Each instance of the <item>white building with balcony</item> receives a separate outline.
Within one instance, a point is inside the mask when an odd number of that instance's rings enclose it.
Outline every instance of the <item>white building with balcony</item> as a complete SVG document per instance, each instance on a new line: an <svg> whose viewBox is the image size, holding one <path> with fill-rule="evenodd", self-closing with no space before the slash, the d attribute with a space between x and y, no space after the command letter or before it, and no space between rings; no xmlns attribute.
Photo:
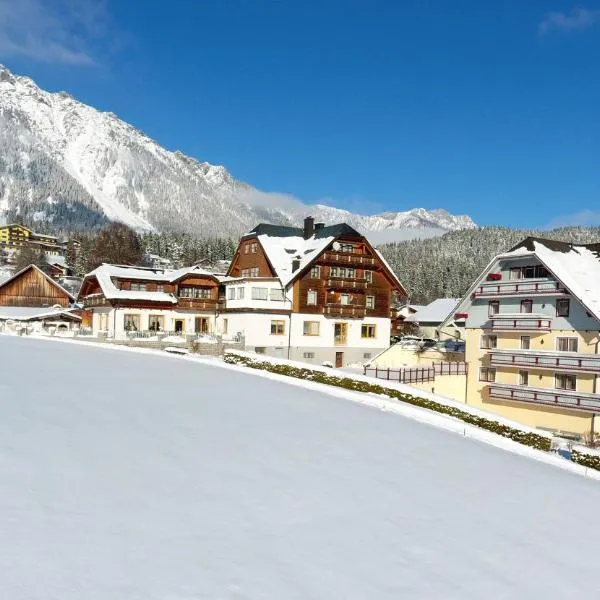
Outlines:
<svg viewBox="0 0 600 600"><path fill-rule="evenodd" d="M470 363L467 387L467 401L524 423L573 437L593 437L600 427L595 418L600 411L600 244L579 245L538 238L527 238L509 252L495 257L441 326L442 331L464 339L466 343L466 360Z"/></svg>

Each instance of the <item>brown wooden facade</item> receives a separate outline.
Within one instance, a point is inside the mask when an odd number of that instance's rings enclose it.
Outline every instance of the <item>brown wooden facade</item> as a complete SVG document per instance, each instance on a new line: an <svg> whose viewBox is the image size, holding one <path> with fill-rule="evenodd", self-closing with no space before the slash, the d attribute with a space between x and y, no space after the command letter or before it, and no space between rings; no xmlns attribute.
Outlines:
<svg viewBox="0 0 600 600"><path fill-rule="evenodd" d="M336 318L360 318L373 317L392 318L392 303L405 299L407 294L364 236L356 233L356 235L346 234L338 237L308 265L300 271L293 282L293 304L292 313L319 314ZM264 250L257 237L247 236L241 240L227 275L235 277L247 277L247 269L256 269L254 277L274 277L275 273ZM316 303L309 303L309 291L316 291Z"/></svg>
<svg viewBox="0 0 600 600"><path fill-rule="evenodd" d="M0 287L0 306L38 307L51 307L57 305L65 308L70 306L76 299L34 265L30 265L5 282Z"/></svg>

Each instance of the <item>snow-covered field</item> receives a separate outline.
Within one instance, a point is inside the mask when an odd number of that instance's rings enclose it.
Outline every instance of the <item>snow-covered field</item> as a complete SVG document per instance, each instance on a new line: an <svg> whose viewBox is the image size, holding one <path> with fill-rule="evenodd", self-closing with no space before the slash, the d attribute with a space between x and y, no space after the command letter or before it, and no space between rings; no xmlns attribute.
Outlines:
<svg viewBox="0 0 600 600"><path fill-rule="evenodd" d="M331 395L247 373L182 359L34 339L0 337L0 597L12 600L276 600L519 599L593 597L600 592L596 555L600 540L593 516L600 501L600 483L397 415L350 403Z"/></svg>

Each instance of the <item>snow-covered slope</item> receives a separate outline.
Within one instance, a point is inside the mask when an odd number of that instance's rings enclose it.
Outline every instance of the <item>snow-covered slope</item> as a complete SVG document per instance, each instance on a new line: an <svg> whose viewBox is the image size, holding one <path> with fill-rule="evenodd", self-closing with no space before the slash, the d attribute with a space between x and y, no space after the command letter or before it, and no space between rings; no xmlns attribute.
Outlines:
<svg viewBox="0 0 600 600"><path fill-rule="evenodd" d="M454 216L441 209L429 211L421 209L365 217L323 205L308 206L289 196L261 192L233 178L225 168L198 161L179 152L168 151L143 133L119 119L112 113L101 112L76 100L64 92L50 93L39 88L31 79L14 75L0 64L0 218L20 214L31 219L49 220L58 226L77 228L95 227L106 219L122 221L139 230L184 231L201 235L236 235L246 231L260 221L297 225L309 214L328 223L345 221L364 232L398 232L401 238L406 230L420 230L424 236L434 232L474 227L473 221L467 216Z"/></svg>
<svg viewBox="0 0 600 600"><path fill-rule="evenodd" d="M0 420L0 575L3 597L13 600L195 600L199 599L246 600L395 600L402 598L437 600L487 600L598 597L597 555L600 533L589 522L600 500L600 483L397 415L360 406L316 390L316 384L294 385L178 359L28 339L0 337L0 396L3 416Z"/></svg>

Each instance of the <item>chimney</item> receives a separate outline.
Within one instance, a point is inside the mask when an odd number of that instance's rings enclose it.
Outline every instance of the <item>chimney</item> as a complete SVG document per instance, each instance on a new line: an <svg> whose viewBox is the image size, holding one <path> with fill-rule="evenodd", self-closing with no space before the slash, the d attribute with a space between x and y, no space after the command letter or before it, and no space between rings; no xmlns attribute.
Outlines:
<svg viewBox="0 0 600 600"><path fill-rule="evenodd" d="M304 219L304 229L303 236L305 240L306 240L312 237L314 233L314 218L310 216Z"/></svg>
<svg viewBox="0 0 600 600"><path fill-rule="evenodd" d="M300 266L300 260L296 259L295 258L292 262L292 272L294 272L298 270Z"/></svg>
<svg viewBox="0 0 600 600"><path fill-rule="evenodd" d="M325 223L319 222L321 223L315 223L314 230L315 228L315 232L324 228L325 227Z"/></svg>

